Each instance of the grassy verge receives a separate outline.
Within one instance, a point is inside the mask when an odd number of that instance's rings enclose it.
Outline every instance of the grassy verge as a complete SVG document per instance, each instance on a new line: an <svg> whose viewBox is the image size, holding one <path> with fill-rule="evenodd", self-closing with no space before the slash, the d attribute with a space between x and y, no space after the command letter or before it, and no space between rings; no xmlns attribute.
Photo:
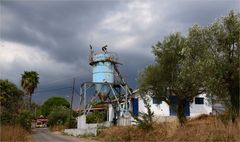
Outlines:
<svg viewBox="0 0 240 142"><path fill-rule="evenodd" d="M238 119L236 123L231 123L225 124L221 121L215 117L205 117L207 118L202 118L193 120L188 122L185 127L184 127L177 129L177 130L169 140L184 141L188 140L189 141L239 141L240 139L240 119Z"/></svg>
<svg viewBox="0 0 240 142"><path fill-rule="evenodd" d="M220 121L220 120L215 117L212 117L200 117L193 120L189 120L185 126L181 127L176 123L160 123L162 124L155 123L153 130L149 131L145 131L134 126L122 127L116 127L108 128L101 130L97 138L98 140L107 141L240 141L240 117L237 121L237 123L231 124L233 123L225 124Z"/></svg>
<svg viewBox="0 0 240 142"><path fill-rule="evenodd" d="M1 128L1 141L26 141L27 139L28 134L29 136L29 132L23 128L19 125L2 125Z"/></svg>
<svg viewBox="0 0 240 142"><path fill-rule="evenodd" d="M63 132L66 127L63 125L57 125L49 127L49 130L53 132L56 131Z"/></svg>
<svg viewBox="0 0 240 142"><path fill-rule="evenodd" d="M177 129L177 125L173 124L166 123L162 124L157 124L157 123L153 125L153 130L149 131L145 131L135 126L119 127L120 126L110 128L102 129L97 137L97 139L105 141L157 141L164 140L168 137L170 137L173 132Z"/></svg>

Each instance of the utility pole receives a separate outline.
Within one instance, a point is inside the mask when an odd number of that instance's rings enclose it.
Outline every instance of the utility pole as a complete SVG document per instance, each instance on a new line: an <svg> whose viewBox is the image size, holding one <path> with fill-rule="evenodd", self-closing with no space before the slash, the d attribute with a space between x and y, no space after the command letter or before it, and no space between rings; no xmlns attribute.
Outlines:
<svg viewBox="0 0 240 142"><path fill-rule="evenodd" d="M75 78L73 78L72 92L71 100L70 105L70 109L69 120L71 118L72 112L73 99L75 90Z"/></svg>

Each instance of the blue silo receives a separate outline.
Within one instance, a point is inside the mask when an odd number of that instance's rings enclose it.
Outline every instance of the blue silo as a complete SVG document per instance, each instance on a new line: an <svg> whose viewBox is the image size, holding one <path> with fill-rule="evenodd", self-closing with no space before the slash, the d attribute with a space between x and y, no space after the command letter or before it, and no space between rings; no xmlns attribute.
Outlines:
<svg viewBox="0 0 240 142"><path fill-rule="evenodd" d="M108 83L113 84L114 82L114 71L115 73L114 67L116 63L117 65L116 58L113 54L114 53L107 52L106 47L103 47L102 51L97 53L93 53L92 49L91 51L89 63L93 68L93 75L92 82L95 83L95 89L97 94L102 101L106 100L109 94L111 89Z"/></svg>

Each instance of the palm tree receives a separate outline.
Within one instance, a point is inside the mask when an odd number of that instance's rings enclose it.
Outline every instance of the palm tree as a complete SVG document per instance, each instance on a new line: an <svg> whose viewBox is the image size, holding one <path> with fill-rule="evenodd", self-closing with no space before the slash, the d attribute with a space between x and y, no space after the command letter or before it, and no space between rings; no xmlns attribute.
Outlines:
<svg viewBox="0 0 240 142"><path fill-rule="evenodd" d="M40 75L35 71L24 71L24 75L23 73L22 76L21 85L24 90L27 96L28 94L29 98L29 101L28 106L30 110L31 106L32 94L33 94L35 89L36 89L38 84L39 84L39 79L38 75Z"/></svg>

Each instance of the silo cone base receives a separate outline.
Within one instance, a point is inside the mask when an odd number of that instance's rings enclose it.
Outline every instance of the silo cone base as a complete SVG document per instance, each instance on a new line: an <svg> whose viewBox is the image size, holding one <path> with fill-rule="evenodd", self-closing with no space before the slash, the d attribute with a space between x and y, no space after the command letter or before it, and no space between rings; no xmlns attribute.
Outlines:
<svg viewBox="0 0 240 142"><path fill-rule="evenodd" d="M123 115L123 117L119 117L118 122L118 126L130 126L131 124L131 115L130 114L127 114Z"/></svg>

